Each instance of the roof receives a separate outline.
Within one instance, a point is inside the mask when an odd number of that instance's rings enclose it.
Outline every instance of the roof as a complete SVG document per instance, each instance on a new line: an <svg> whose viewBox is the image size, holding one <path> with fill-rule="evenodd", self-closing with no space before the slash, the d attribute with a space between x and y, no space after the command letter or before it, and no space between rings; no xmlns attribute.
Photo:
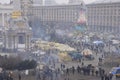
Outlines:
<svg viewBox="0 0 120 80"><path fill-rule="evenodd" d="M106 3L120 3L120 0L98 0L94 2L93 3L93 4Z"/></svg>

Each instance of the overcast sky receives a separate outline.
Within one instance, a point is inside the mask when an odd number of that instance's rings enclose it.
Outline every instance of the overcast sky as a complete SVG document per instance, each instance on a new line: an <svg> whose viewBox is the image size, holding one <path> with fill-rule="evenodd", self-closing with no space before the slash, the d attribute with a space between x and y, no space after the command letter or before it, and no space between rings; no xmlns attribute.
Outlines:
<svg viewBox="0 0 120 80"><path fill-rule="evenodd" d="M69 1L67 0L56 0L57 3L67 3ZM0 3L9 3L11 1L9 0L0 0ZM85 3L90 3L96 0L84 0Z"/></svg>

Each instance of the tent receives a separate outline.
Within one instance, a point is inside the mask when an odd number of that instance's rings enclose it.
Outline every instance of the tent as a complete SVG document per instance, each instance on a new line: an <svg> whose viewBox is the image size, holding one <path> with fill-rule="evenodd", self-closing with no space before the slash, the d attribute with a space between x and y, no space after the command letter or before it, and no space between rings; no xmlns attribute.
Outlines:
<svg viewBox="0 0 120 80"><path fill-rule="evenodd" d="M118 40L112 40L112 43L115 44L120 44L120 41Z"/></svg>
<svg viewBox="0 0 120 80"><path fill-rule="evenodd" d="M102 41L94 41L93 43L98 45L99 44L104 44L104 42Z"/></svg>
<svg viewBox="0 0 120 80"><path fill-rule="evenodd" d="M58 54L61 60L64 61L72 61L72 57L71 59L70 55L68 55L65 51L64 53L60 53Z"/></svg>
<svg viewBox="0 0 120 80"><path fill-rule="evenodd" d="M86 49L81 52L81 54L86 58L90 60L94 60L94 56L92 51L90 49Z"/></svg>
<svg viewBox="0 0 120 80"><path fill-rule="evenodd" d="M70 52L72 53L68 53L71 57L71 58L75 60L80 59L82 58L82 54L80 53L74 52Z"/></svg>
<svg viewBox="0 0 120 80"><path fill-rule="evenodd" d="M83 55L92 55L94 53L89 49L85 49L80 53Z"/></svg>

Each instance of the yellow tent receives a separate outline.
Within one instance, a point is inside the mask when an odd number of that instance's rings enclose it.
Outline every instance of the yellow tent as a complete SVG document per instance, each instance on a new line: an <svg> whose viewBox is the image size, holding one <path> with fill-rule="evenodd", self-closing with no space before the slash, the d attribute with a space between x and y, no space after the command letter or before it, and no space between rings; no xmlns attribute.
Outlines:
<svg viewBox="0 0 120 80"><path fill-rule="evenodd" d="M58 54L61 60L64 61L71 61L72 59L65 51L64 53L60 53Z"/></svg>

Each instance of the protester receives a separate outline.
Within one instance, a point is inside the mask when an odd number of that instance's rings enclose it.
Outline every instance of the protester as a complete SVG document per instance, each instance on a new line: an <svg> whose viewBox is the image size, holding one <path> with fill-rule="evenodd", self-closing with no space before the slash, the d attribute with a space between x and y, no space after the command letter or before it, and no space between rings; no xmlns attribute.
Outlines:
<svg viewBox="0 0 120 80"><path fill-rule="evenodd" d="M72 67L72 73L74 74L75 73L75 69L73 65Z"/></svg>
<svg viewBox="0 0 120 80"><path fill-rule="evenodd" d="M104 80L105 76L103 73L101 76L101 80Z"/></svg>
<svg viewBox="0 0 120 80"><path fill-rule="evenodd" d="M66 74L69 75L69 69L67 67L66 72Z"/></svg>
<svg viewBox="0 0 120 80"><path fill-rule="evenodd" d="M95 69L95 73L97 77L98 76L99 70L97 66Z"/></svg>
<svg viewBox="0 0 120 80"><path fill-rule="evenodd" d="M82 62L82 68L84 66L84 62ZM84 60L84 59L83 58L83 60Z"/></svg>
<svg viewBox="0 0 120 80"><path fill-rule="evenodd" d="M20 80L21 80L21 75L19 73L18 78Z"/></svg>
<svg viewBox="0 0 120 80"><path fill-rule="evenodd" d="M94 76L94 71L95 73L94 67L92 67L91 72L92 72L92 76Z"/></svg>
<svg viewBox="0 0 120 80"><path fill-rule="evenodd" d="M109 80L109 75L105 74L105 80Z"/></svg>
<svg viewBox="0 0 120 80"><path fill-rule="evenodd" d="M81 73L81 69L79 65L78 64L77 71L79 73Z"/></svg>
<svg viewBox="0 0 120 80"><path fill-rule="evenodd" d="M112 80L113 75L111 74L109 74L109 80Z"/></svg>

